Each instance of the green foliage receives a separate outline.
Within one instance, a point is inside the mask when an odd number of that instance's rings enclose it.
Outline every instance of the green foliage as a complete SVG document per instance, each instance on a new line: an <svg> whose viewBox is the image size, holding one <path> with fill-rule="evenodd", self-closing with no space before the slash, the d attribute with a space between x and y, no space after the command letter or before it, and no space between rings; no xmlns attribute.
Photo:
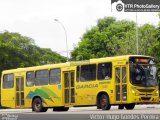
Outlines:
<svg viewBox="0 0 160 120"><path fill-rule="evenodd" d="M150 52L150 54L156 58L158 62L157 66L158 68L158 78L160 83L160 23L159 26L157 28L156 39L157 37L155 44L151 47ZM158 15L160 16L160 14ZM159 17L159 18L160 18L160 17Z"/></svg>
<svg viewBox="0 0 160 120"><path fill-rule="evenodd" d="M123 20L119 21L112 17L106 17L98 20L97 25L92 27L91 29L86 31L83 35L81 40L71 53L72 60L79 60L83 59L83 60L92 58L96 58L109 56L120 55L132 54L136 54L136 32L135 30L136 26L135 22L126 20ZM155 26L147 24L144 25L139 27L138 26L139 48L139 54L151 55L150 54L150 48L156 44L156 38L157 30Z"/></svg>
<svg viewBox="0 0 160 120"><path fill-rule="evenodd" d="M51 49L47 48L41 48L40 52L42 56L41 55L41 59L40 64L50 64L55 63L66 62L66 58L61 56L57 53L52 51Z"/></svg>
<svg viewBox="0 0 160 120"><path fill-rule="evenodd" d="M0 34L0 56L1 54L0 61L1 61L0 68L0 72L3 70L16 68L21 67L26 67L38 65L55 63L64 62L66 61L66 58L61 56L60 55L56 53L51 51L51 49L39 48L41 47L36 46L33 39L23 36L17 33L13 33L5 32L2 34Z"/></svg>
<svg viewBox="0 0 160 120"><path fill-rule="evenodd" d="M158 31L155 26L147 24L145 24L139 28L139 45L140 47L139 52L140 54L149 55L153 55L149 52L151 48L157 44L157 35Z"/></svg>
<svg viewBox="0 0 160 120"><path fill-rule="evenodd" d="M108 26L109 28L109 24L110 25L116 21L117 20L113 17L106 17L103 19L99 19L97 23L97 25L99 29L99 31L104 31Z"/></svg>

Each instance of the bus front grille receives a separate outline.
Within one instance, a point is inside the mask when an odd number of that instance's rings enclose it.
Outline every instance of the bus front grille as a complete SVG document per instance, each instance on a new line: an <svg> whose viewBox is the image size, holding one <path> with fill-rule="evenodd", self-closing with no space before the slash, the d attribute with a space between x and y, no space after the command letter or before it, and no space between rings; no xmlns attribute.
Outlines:
<svg viewBox="0 0 160 120"><path fill-rule="evenodd" d="M142 100L150 100L152 98L150 97L141 97Z"/></svg>
<svg viewBox="0 0 160 120"><path fill-rule="evenodd" d="M152 92L156 89L136 89L140 92Z"/></svg>

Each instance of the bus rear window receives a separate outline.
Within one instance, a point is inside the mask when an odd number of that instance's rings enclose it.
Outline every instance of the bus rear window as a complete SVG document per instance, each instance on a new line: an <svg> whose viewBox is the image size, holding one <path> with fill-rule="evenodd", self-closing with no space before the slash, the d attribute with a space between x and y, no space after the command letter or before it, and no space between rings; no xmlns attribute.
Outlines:
<svg viewBox="0 0 160 120"><path fill-rule="evenodd" d="M14 75L12 74L5 74L3 77L3 88L13 88L14 84Z"/></svg>

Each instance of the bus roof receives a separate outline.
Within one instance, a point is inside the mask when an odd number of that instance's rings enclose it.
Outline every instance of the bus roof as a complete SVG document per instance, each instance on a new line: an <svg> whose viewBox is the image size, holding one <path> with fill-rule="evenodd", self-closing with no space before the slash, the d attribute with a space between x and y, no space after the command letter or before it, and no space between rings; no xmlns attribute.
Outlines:
<svg viewBox="0 0 160 120"><path fill-rule="evenodd" d="M107 57L101 58L96 58L88 60L76 61L72 61L64 63L52 64L43 65L30 67L21 68L6 70L3 71L2 74L9 73L24 71L30 71L44 69L56 68L65 67L74 66L88 64L93 64L99 62L105 62L109 61L107 62L122 60L128 60L130 56L131 58L131 56L134 57L149 57L151 56L139 55L124 55L122 56Z"/></svg>

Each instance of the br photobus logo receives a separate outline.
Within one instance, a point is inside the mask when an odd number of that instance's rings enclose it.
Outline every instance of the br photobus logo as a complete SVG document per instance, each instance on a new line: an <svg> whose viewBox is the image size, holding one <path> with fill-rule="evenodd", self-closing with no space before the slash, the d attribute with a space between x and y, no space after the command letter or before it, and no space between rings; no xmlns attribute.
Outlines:
<svg viewBox="0 0 160 120"><path fill-rule="evenodd" d="M120 0L116 0L118 1L113 1L112 5L111 6L111 11L114 12L124 12L124 3Z"/></svg>
<svg viewBox="0 0 160 120"><path fill-rule="evenodd" d="M160 12L160 0L111 0L111 11L114 12Z"/></svg>

